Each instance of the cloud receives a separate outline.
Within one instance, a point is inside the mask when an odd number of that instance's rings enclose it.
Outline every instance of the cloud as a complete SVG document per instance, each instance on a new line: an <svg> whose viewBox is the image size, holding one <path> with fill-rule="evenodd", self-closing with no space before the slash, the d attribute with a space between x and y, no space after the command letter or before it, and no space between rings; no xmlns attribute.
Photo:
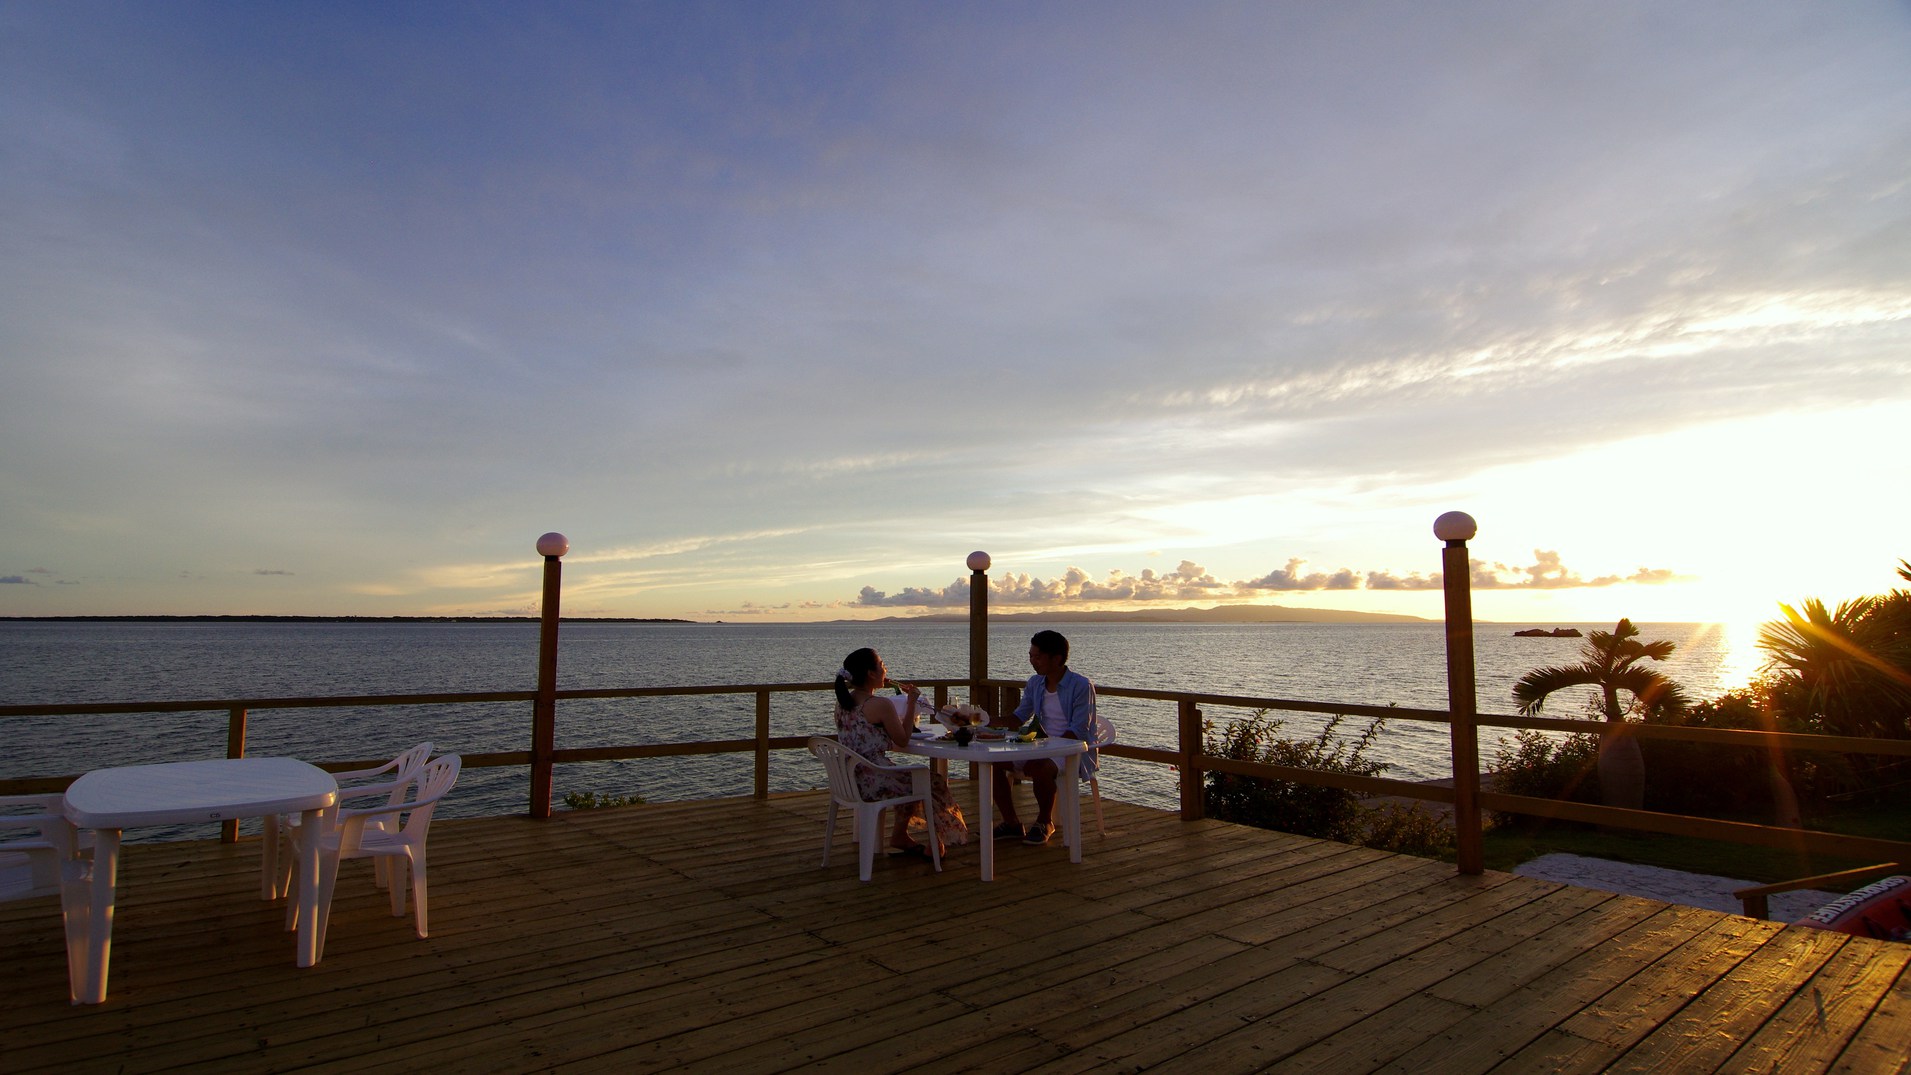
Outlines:
<svg viewBox="0 0 1911 1075"><path fill-rule="evenodd" d="M991 579L989 593L992 605L1040 605L1124 602L1178 601L1228 598L1237 585L1220 581L1198 564L1184 559L1173 572L1160 573L1148 568L1133 576L1116 569L1099 582L1079 567L1070 567L1059 577L1046 579L1028 574L1007 573ZM858 607L966 607L970 599L969 579L959 578L944 588L908 587L893 595L866 585L852 604Z"/></svg>
<svg viewBox="0 0 1911 1075"><path fill-rule="evenodd" d="M288 570L275 569L255 569L252 574L262 576L292 576L296 573Z"/></svg>
<svg viewBox="0 0 1911 1075"><path fill-rule="evenodd" d="M1435 573L1429 576L1417 574L1402 576L1386 571L1368 572L1365 587L1370 590L1393 590L1400 591L1423 590L1436 590L1443 588L1443 579L1440 573Z"/></svg>
<svg viewBox="0 0 1911 1075"><path fill-rule="evenodd" d="M1472 584L1474 589L1558 589L1599 588L1628 583L1654 585L1682 581L1688 578L1668 569L1641 567L1630 575L1608 575L1587 579L1566 567L1556 551L1535 549L1535 563L1522 567L1513 567L1503 564L1486 565L1483 561L1471 560ZM1507 574L1515 576L1511 581L1500 576Z"/></svg>
<svg viewBox="0 0 1911 1075"><path fill-rule="evenodd" d="M849 603L857 607L935 607L966 606L970 598L970 587L967 579L959 578L947 587L941 589L910 587L892 595L871 586L863 586L856 599Z"/></svg>
<svg viewBox="0 0 1911 1075"><path fill-rule="evenodd" d="M700 534L644 545L625 545L601 550L575 551L565 557L565 563L573 565L640 561L702 551L723 545L764 541L801 534L801 527L744 530L733 533ZM522 569L521 562L505 562L486 566L482 570L508 572Z"/></svg>
<svg viewBox="0 0 1911 1075"><path fill-rule="evenodd" d="M1302 565L1306 562L1299 559L1290 559L1284 568L1274 570L1259 579L1237 585L1247 589L1284 590L1349 590L1359 588L1359 580L1351 570L1343 569L1330 575L1319 573L1302 573Z"/></svg>
<svg viewBox="0 0 1911 1075"><path fill-rule="evenodd" d="M1254 579L1222 582L1194 561L1183 560L1175 571L1160 575L1149 568L1133 576L1116 569L1100 582L1075 566L1053 579L1011 572L989 580L991 605L1038 605L1152 602L1202 600L1232 602L1251 601L1268 592L1348 591L1361 589L1389 591L1440 590L1444 584L1441 573L1403 575L1382 569L1363 573L1345 567L1331 572L1306 571L1304 559L1290 558L1285 565ZM1642 567L1630 575L1606 575L1587 579L1564 565L1557 551L1535 550L1533 564L1517 567L1478 560L1469 561L1473 589L1516 590L1595 588L1624 584L1658 585L1690 578L1669 569ZM906 587L894 595L867 585L849 605L861 608L892 607L936 608L968 606L970 591L968 579L959 578L944 588Z"/></svg>

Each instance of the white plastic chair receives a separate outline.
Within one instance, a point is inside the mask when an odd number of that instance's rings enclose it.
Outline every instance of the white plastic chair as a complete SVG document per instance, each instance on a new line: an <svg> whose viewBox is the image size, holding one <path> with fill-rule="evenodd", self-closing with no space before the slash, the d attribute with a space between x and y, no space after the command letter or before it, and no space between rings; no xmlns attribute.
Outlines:
<svg viewBox="0 0 1911 1075"><path fill-rule="evenodd" d="M426 842L435 805L454 787L461 768L461 757L447 754L429 762L404 781L355 789L351 794L395 794L399 799L386 805L367 808L340 807L335 820L324 831L316 834L300 833L300 839L319 839L319 886L316 927L318 952L322 957L332 899L341 860L359 858L382 858L390 860L390 904L394 918L404 916L406 897L405 870L409 867L416 936L428 937L427 865ZM297 927L297 903L288 903L286 929ZM404 793L416 789L408 799Z"/></svg>
<svg viewBox="0 0 1911 1075"><path fill-rule="evenodd" d="M926 841L934 868L940 872L940 843L934 832L934 811L931 772L928 766L884 766L871 761L836 741L825 737L814 737L809 740L809 749L824 765L831 791L831 803L825 834L822 865L828 867L839 811L845 807L853 811L855 837L858 845L860 880L871 881L875 851L882 838L881 815L884 810L920 801L924 816L929 828ZM873 801L863 800L853 774L858 765L877 771L908 773L911 778L911 792L905 795Z"/></svg>
<svg viewBox="0 0 1911 1075"><path fill-rule="evenodd" d="M70 1002L78 1003L85 972L90 903L91 866L83 857L86 851L80 834L64 815L62 794L0 796L0 902L51 896L60 897L66 947Z"/></svg>
<svg viewBox="0 0 1911 1075"><path fill-rule="evenodd" d="M264 819L261 871L262 899L276 899L288 893L294 855L289 853L290 847L296 846L298 815L269 815ZM374 768L342 772L333 774L340 787L341 800L355 794L381 777L378 786L395 785L387 804L395 804L401 800L405 784L424 764L432 748L431 742L423 742L400 753L389 762ZM390 878L386 860L380 859L375 862L375 880L380 888L388 887ZM386 821L381 819L373 824L384 829Z"/></svg>

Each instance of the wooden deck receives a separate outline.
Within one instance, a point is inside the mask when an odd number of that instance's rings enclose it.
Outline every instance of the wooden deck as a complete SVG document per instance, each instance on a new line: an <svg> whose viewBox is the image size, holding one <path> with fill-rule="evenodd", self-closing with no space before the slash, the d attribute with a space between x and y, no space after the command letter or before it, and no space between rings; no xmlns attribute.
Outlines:
<svg viewBox="0 0 1911 1075"><path fill-rule="evenodd" d="M574 813L543 823L513 818L439 822L432 832L432 938L421 941L389 914L362 861L342 877L324 962L297 970L278 906L257 900L256 844L130 845L124 858L108 1003L95 1009L68 1006L55 901L0 904L0 1072L349 1070L353 1072L607 1070L1059 1071L1166 1067L1216 1073L1239 1071L1905 1071L1911 1043L1911 949L1499 874L1464 880L1443 864L1109 803L1110 836L1089 836L1085 863L1071 866L1062 847L1001 846L998 882L979 883L975 848L957 848L942 875L915 861L879 861L872 883L857 882L852 846L818 868L824 798L810 793Z"/></svg>

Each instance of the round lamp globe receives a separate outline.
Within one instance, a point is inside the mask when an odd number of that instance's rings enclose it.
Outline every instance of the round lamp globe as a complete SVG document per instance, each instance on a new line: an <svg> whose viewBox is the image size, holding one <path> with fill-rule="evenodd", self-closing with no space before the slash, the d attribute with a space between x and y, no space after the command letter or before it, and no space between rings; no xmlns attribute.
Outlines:
<svg viewBox="0 0 1911 1075"><path fill-rule="evenodd" d="M1470 515L1459 511L1450 511L1438 516L1433 525L1433 532L1440 540L1449 542L1470 540L1477 534L1477 523Z"/></svg>

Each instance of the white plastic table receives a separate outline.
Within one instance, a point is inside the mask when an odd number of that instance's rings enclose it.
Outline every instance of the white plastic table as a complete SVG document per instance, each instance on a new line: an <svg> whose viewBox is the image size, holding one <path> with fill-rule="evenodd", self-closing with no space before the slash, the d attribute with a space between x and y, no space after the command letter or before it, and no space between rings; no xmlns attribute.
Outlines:
<svg viewBox="0 0 1911 1075"><path fill-rule="evenodd" d="M290 758L240 758L120 767L92 771L78 778L65 792L65 815L77 827L97 832L85 943L84 982L74 984L77 1003L101 1003L105 998L113 919L117 866L122 830L132 826L205 822L298 812L307 833L317 832L323 813L336 807L338 791L334 777L313 765ZM305 968L317 962L318 841L303 841L299 874L298 965Z"/></svg>
<svg viewBox="0 0 1911 1075"><path fill-rule="evenodd" d="M1089 749L1085 741L1063 738L1044 738L1028 744L1009 740L974 740L967 746L958 745L951 737L913 735L908 746L895 749L905 753L942 760L973 762L978 768L980 816L981 880L994 881L994 810L993 765L1042 758L1063 759L1058 780L1056 809L1061 816L1055 820L1070 851L1070 862L1080 863L1082 855L1078 774L1080 756Z"/></svg>

